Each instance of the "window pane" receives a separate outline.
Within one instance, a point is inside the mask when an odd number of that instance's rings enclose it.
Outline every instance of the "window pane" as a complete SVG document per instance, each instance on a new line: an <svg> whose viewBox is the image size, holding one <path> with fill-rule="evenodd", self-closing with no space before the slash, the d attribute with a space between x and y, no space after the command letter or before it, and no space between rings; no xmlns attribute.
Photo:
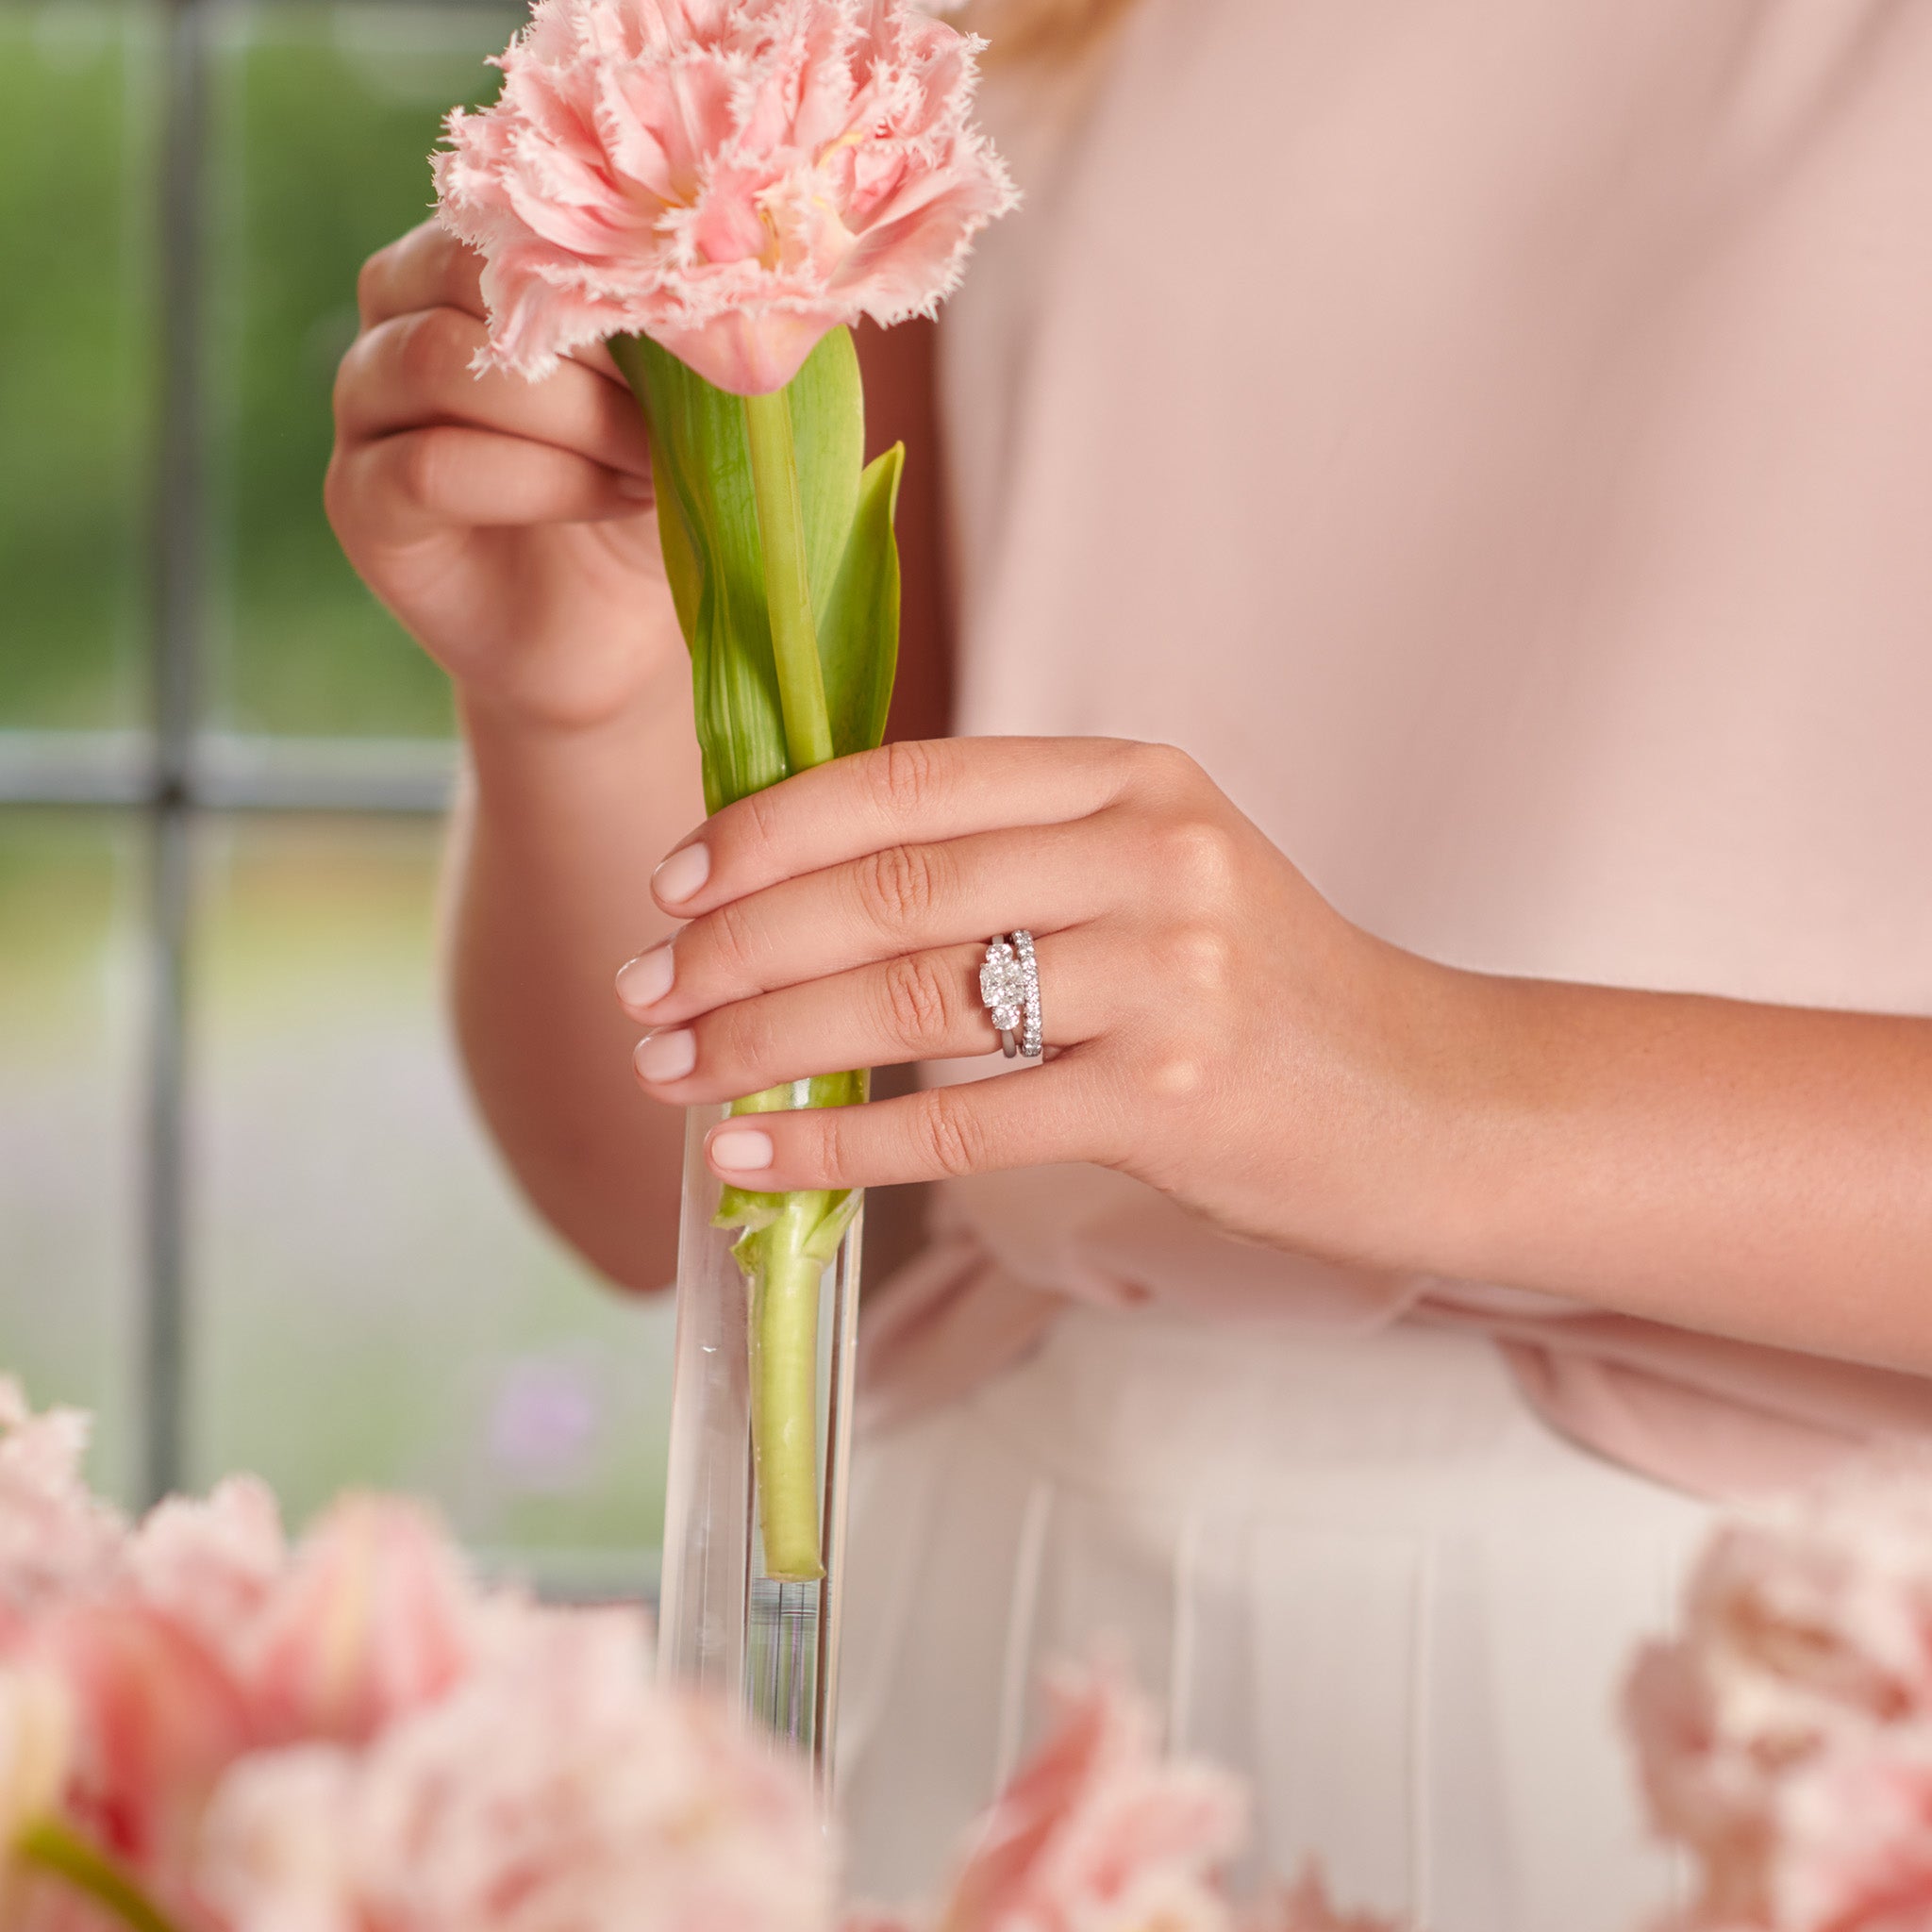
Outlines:
<svg viewBox="0 0 1932 1932"><path fill-rule="evenodd" d="M36 1403L73 1402L98 1412L92 1474L109 1491L125 1497L130 1485L133 1363L129 1344L139 1239L139 1053L141 1024L138 836L130 825L103 815L15 811L0 814L0 1367L19 1376Z"/></svg>
<svg viewBox="0 0 1932 1932"><path fill-rule="evenodd" d="M449 106L493 94L495 77L481 57L501 49L518 17L494 8L414 5L319 6L242 5L217 14L209 178L218 201L209 280L221 503L218 507L216 722L230 727L308 734L344 731L423 735L449 729L444 681L361 588L337 549L320 506L322 482L331 441L330 396L335 366L356 332L355 276L364 257L425 216L432 192L426 158Z"/></svg>
<svg viewBox="0 0 1932 1932"><path fill-rule="evenodd" d="M154 366L153 325L144 305L153 209L154 43L145 9L85 0L53 0L53 5L0 6L0 261L6 265L0 321L0 726L130 724L141 703L132 650L140 606L141 487L148 451L147 383Z"/></svg>
<svg viewBox="0 0 1932 1932"><path fill-rule="evenodd" d="M298 1519L345 1483L401 1486L439 1496L468 1541L487 1548L535 1552L559 1579L637 1583L659 1533L671 1311L668 1297L626 1301L599 1286L523 1211L474 1124L438 1009L430 908L438 833L429 823L242 821L204 828L202 947L196 958L193 1469L198 1482L238 1467L267 1475Z"/></svg>

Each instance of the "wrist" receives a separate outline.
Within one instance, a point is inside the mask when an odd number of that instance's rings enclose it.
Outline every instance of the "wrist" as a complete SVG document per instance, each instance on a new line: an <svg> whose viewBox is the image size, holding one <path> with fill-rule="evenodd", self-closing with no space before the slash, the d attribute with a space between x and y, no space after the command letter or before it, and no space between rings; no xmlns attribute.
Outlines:
<svg viewBox="0 0 1932 1932"><path fill-rule="evenodd" d="M558 723L460 691L457 708L466 746L466 817L470 842L502 854L534 856L551 872L570 874L621 860L642 879L665 850L702 818L704 808L697 749L691 726L689 672L680 658L625 707L593 722Z"/></svg>
<svg viewBox="0 0 1932 1932"><path fill-rule="evenodd" d="M486 792L520 787L533 777L544 781L622 766L639 770L638 760L691 737L691 698L688 666L682 656L663 665L619 702L591 710L562 712L530 706L517 698L458 683L455 691L456 713L476 787Z"/></svg>
<svg viewBox="0 0 1932 1932"><path fill-rule="evenodd" d="M1501 1168L1509 1158L1506 1125L1517 1104L1508 1097L1520 1056L1513 980L1442 965L1419 955L1397 952L1387 967L1393 991L1387 1008L1394 1020L1383 1048L1393 1077L1377 1110L1387 1129L1375 1181L1394 1181L1378 1211L1380 1258L1394 1269L1460 1279L1484 1279L1493 1249L1494 1223L1507 1189Z"/></svg>

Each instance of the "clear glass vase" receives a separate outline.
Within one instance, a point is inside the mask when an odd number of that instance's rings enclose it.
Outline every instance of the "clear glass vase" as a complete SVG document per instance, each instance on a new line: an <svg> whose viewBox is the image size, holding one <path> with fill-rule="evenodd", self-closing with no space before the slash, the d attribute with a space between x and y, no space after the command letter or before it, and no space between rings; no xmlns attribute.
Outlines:
<svg viewBox="0 0 1932 1932"><path fill-rule="evenodd" d="M765 1567L753 1455L751 1287L731 1250L740 1231L714 1225L722 1190L702 1158L704 1138L729 1111L720 1106L689 1109L687 1120L658 1643L661 1672L742 1704L757 1721L809 1757L823 1790L830 1790L863 1209L854 1215L819 1281L816 1462L823 1578L812 1582L779 1581Z"/></svg>

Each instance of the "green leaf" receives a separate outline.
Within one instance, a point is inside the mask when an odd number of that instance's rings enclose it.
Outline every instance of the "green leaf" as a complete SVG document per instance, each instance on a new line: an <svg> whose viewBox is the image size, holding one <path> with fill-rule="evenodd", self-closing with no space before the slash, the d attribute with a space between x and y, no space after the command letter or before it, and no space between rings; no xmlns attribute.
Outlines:
<svg viewBox="0 0 1932 1932"><path fill-rule="evenodd" d="M773 647L743 400L715 388L646 337L614 338L611 351L646 411L658 486L660 540L675 606L691 652L695 709L708 811L791 775ZM841 328L824 337L786 391L796 450L808 573L837 748L842 752L879 743L897 650L897 561L891 528L900 457L892 452L863 471L863 389L850 331Z"/></svg>
<svg viewBox="0 0 1932 1932"><path fill-rule="evenodd" d="M835 750L841 755L876 747L883 741L896 669L900 611L900 572L893 524L905 454L904 443L896 443L864 470L844 556L830 592L820 611L820 645Z"/></svg>

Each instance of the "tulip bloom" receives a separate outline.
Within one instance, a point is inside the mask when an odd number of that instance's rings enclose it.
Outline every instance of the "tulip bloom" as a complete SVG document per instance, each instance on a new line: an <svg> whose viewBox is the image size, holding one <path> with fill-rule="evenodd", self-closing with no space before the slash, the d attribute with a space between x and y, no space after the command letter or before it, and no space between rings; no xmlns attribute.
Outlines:
<svg viewBox="0 0 1932 1932"><path fill-rule="evenodd" d="M745 396L782 389L824 333L863 314L886 325L931 310L955 283L973 234L1014 200L1004 168L967 117L976 42L893 0L539 0L530 24L502 57L502 97L485 111L449 116L449 151L434 158L442 221L488 258L482 286L491 317L491 360L537 378L573 349L618 335L646 333L717 387Z"/></svg>

